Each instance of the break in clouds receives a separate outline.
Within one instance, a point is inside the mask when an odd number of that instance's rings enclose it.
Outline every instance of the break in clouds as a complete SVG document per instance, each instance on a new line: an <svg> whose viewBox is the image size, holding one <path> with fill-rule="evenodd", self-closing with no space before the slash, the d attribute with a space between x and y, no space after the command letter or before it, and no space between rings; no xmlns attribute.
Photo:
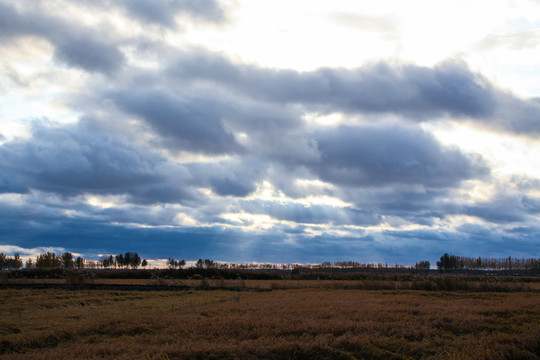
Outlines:
<svg viewBox="0 0 540 360"><path fill-rule="evenodd" d="M56 4L33 1L21 3L0 2L0 25L3 77L26 79L3 88L4 96L18 96L34 102L50 81L54 83L54 104L70 114L67 122L46 111L34 117L17 117L26 130L15 136L0 135L0 244L24 249L54 247L91 255L134 249L148 257L207 257L227 261L315 262L351 258L367 261L415 262L420 257L432 260L442 252L467 252L463 255L524 256L538 251L539 180L524 176L500 177L485 156L443 143L425 125L450 122L509 137L519 136L534 142L540 131L540 101L524 99L502 89L462 61L448 60L431 67L405 63L379 61L352 68L321 68L310 71L267 68L233 59L199 47L179 46L164 40L169 33L181 37L185 26L227 27L228 9L217 1L77 1ZM39 48L33 61L40 68L29 75L18 72L17 59L32 46ZM91 24L79 19L85 12L101 20ZM328 123L317 119L338 114L339 121ZM128 28L117 27L111 17L122 19ZM54 7L66 5L65 13Z"/></svg>

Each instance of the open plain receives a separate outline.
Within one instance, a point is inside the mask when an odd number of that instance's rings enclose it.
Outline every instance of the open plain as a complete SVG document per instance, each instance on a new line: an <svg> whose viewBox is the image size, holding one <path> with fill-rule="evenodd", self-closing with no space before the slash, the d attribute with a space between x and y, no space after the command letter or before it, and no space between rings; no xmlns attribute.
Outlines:
<svg viewBox="0 0 540 360"><path fill-rule="evenodd" d="M8 288L0 289L0 356L5 359L334 359L540 359L540 298L536 290L505 292L394 290L366 290L350 288L315 287L316 282L296 282L288 287L269 284L230 289L202 288L162 291L139 291Z"/></svg>

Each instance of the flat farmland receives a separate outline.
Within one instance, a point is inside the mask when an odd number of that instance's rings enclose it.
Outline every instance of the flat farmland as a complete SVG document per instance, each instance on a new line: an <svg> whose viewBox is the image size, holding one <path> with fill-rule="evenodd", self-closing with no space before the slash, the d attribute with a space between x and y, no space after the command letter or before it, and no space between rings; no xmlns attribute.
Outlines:
<svg viewBox="0 0 540 360"><path fill-rule="evenodd" d="M465 292L307 288L260 290L248 288L242 291L223 290L127 291L46 289L0 289L0 357L4 359L328 359L540 359L540 300L538 292Z"/></svg>
<svg viewBox="0 0 540 360"><path fill-rule="evenodd" d="M263 280L245 279L221 279L203 278L199 279L169 278L158 277L153 279L135 278L110 278L94 277L74 278L70 277L52 278L18 278L0 279L0 287L63 287L79 288L120 287L139 287L147 290L152 288L167 289L190 289L251 290L262 291L266 290L323 289L331 290L342 289L371 290L414 290L447 291L490 292L540 292L540 277L486 276L475 277L471 276L433 275L424 276L420 275L384 275L368 274L363 279L353 280L328 280L313 279L309 280L287 279Z"/></svg>

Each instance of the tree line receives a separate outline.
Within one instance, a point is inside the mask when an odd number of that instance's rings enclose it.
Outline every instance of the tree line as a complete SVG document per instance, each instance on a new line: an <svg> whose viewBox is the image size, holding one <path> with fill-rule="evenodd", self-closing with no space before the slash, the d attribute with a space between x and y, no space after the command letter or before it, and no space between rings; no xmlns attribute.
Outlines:
<svg viewBox="0 0 540 360"><path fill-rule="evenodd" d="M0 270L5 270L18 269L22 267L23 263L18 253L16 253L11 257L8 256L3 253L0 253Z"/></svg>
<svg viewBox="0 0 540 360"><path fill-rule="evenodd" d="M65 252L61 254L57 254L53 252L47 252L37 256L35 260L29 258L25 263L25 268L74 268L78 269L89 268L107 268L111 267L118 268L131 268L135 269L140 266L145 267L149 264L146 259L142 259L137 252L127 252L123 254L103 256L101 260L94 261L92 260L87 260L80 257L75 258L71 252ZM4 270L19 269L23 267L23 262L18 253L16 253L11 257L0 252L0 270Z"/></svg>
<svg viewBox="0 0 540 360"><path fill-rule="evenodd" d="M360 269L364 270L389 269L408 269L420 272L428 272L431 268L430 261L419 261L414 266L392 265L385 263L372 264L353 261L324 262L320 264L305 265L297 264L266 264L262 263L242 264L217 262L209 259L199 259L194 263L193 267L201 269L261 270L292 270L301 268L310 269ZM29 259L24 264L26 268L74 268L78 269L89 268L107 268L122 269L127 268L136 269L140 267L144 268L148 267L148 261L141 258L137 252L130 252L114 255L105 255L99 260L86 260L79 256L75 258L71 252L66 252L59 254L48 252L37 256L35 260ZM437 269L442 272L462 270L540 270L540 259L532 258L514 258L510 257L500 258L477 258L453 255L446 253L437 262ZM0 270L19 269L23 267L23 262L18 252L10 256L0 252ZM170 269L177 269L186 267L186 261L168 258L167 265Z"/></svg>
<svg viewBox="0 0 540 360"><path fill-rule="evenodd" d="M105 268L113 267L116 268L127 268L125 267L137 269L141 265L144 269L148 264L147 259L141 259L138 253L134 252L126 252L125 254L111 255L105 257L100 261L100 265Z"/></svg>
<svg viewBox="0 0 540 360"><path fill-rule="evenodd" d="M514 258L510 257L500 258L486 258L476 257L478 258L450 255L446 252L437 263L437 268L443 272L455 270L536 270L540 270L540 259L532 258Z"/></svg>

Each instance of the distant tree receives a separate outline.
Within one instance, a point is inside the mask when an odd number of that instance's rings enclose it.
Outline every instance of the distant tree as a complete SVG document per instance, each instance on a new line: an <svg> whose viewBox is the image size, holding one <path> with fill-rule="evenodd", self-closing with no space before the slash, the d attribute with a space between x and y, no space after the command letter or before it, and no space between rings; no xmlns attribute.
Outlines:
<svg viewBox="0 0 540 360"><path fill-rule="evenodd" d="M84 259L79 256L75 261L75 266L77 269L81 269L84 268Z"/></svg>
<svg viewBox="0 0 540 360"><path fill-rule="evenodd" d="M185 260L176 260L172 258L169 258L168 260L169 268L182 268L186 264Z"/></svg>
<svg viewBox="0 0 540 360"><path fill-rule="evenodd" d="M141 263L141 259L137 252L126 252L123 257L124 257L124 264L125 266L129 266L133 268L137 268Z"/></svg>
<svg viewBox="0 0 540 360"><path fill-rule="evenodd" d="M106 268L111 267L115 265L115 257L112 255L108 255L110 256L105 256L101 261L103 267Z"/></svg>
<svg viewBox="0 0 540 360"><path fill-rule="evenodd" d="M145 267L149 264L148 263L146 259L143 259L141 265L143 268L147 268Z"/></svg>
<svg viewBox="0 0 540 360"><path fill-rule="evenodd" d="M301 266L297 266L295 265L293 269L291 271L291 276L296 276L300 274L301 270Z"/></svg>
<svg viewBox="0 0 540 360"><path fill-rule="evenodd" d="M448 271L450 267L450 257L447 252L444 255L440 257L440 261L437 262L437 268L440 270L438 271L444 272Z"/></svg>
<svg viewBox="0 0 540 360"><path fill-rule="evenodd" d="M124 256L123 254L119 254L115 256L117 266L120 267L124 267L125 265Z"/></svg>
<svg viewBox="0 0 540 360"><path fill-rule="evenodd" d="M8 256L3 253L0 253L0 270L6 269L10 270L11 269L18 269L22 267L22 259L21 261L20 256L17 252L11 257Z"/></svg>
<svg viewBox="0 0 540 360"><path fill-rule="evenodd" d="M482 266L482 262L481 257L479 257L475 260L474 265L474 267L478 269L480 269Z"/></svg>
<svg viewBox="0 0 540 360"><path fill-rule="evenodd" d="M437 267L441 272L445 272L450 270L454 270L463 269L465 264L463 260L464 258L453 255L448 255L450 254L446 253L439 259L441 260L437 262Z"/></svg>
<svg viewBox="0 0 540 360"><path fill-rule="evenodd" d="M204 261L202 259L198 259L195 265L196 268L203 268L204 266Z"/></svg>
<svg viewBox="0 0 540 360"><path fill-rule="evenodd" d="M430 262L428 261L420 261L415 264L415 270L421 272L428 272L430 269Z"/></svg>
<svg viewBox="0 0 540 360"><path fill-rule="evenodd" d="M11 261L10 268L16 269L20 269L22 267L23 263L23 262L18 253L15 253Z"/></svg>
<svg viewBox="0 0 540 360"><path fill-rule="evenodd" d="M62 264L62 258L58 256L53 252L48 252L45 254L41 254L36 258L36 262L35 266L38 268L51 268L60 267Z"/></svg>
<svg viewBox="0 0 540 360"><path fill-rule="evenodd" d="M73 268L74 266L74 261L72 253L68 252L64 252L62 255L62 264L64 268Z"/></svg>
<svg viewBox="0 0 540 360"><path fill-rule="evenodd" d="M34 266L34 264L31 258L28 258L26 262L25 263L25 268L28 269L33 268Z"/></svg>

